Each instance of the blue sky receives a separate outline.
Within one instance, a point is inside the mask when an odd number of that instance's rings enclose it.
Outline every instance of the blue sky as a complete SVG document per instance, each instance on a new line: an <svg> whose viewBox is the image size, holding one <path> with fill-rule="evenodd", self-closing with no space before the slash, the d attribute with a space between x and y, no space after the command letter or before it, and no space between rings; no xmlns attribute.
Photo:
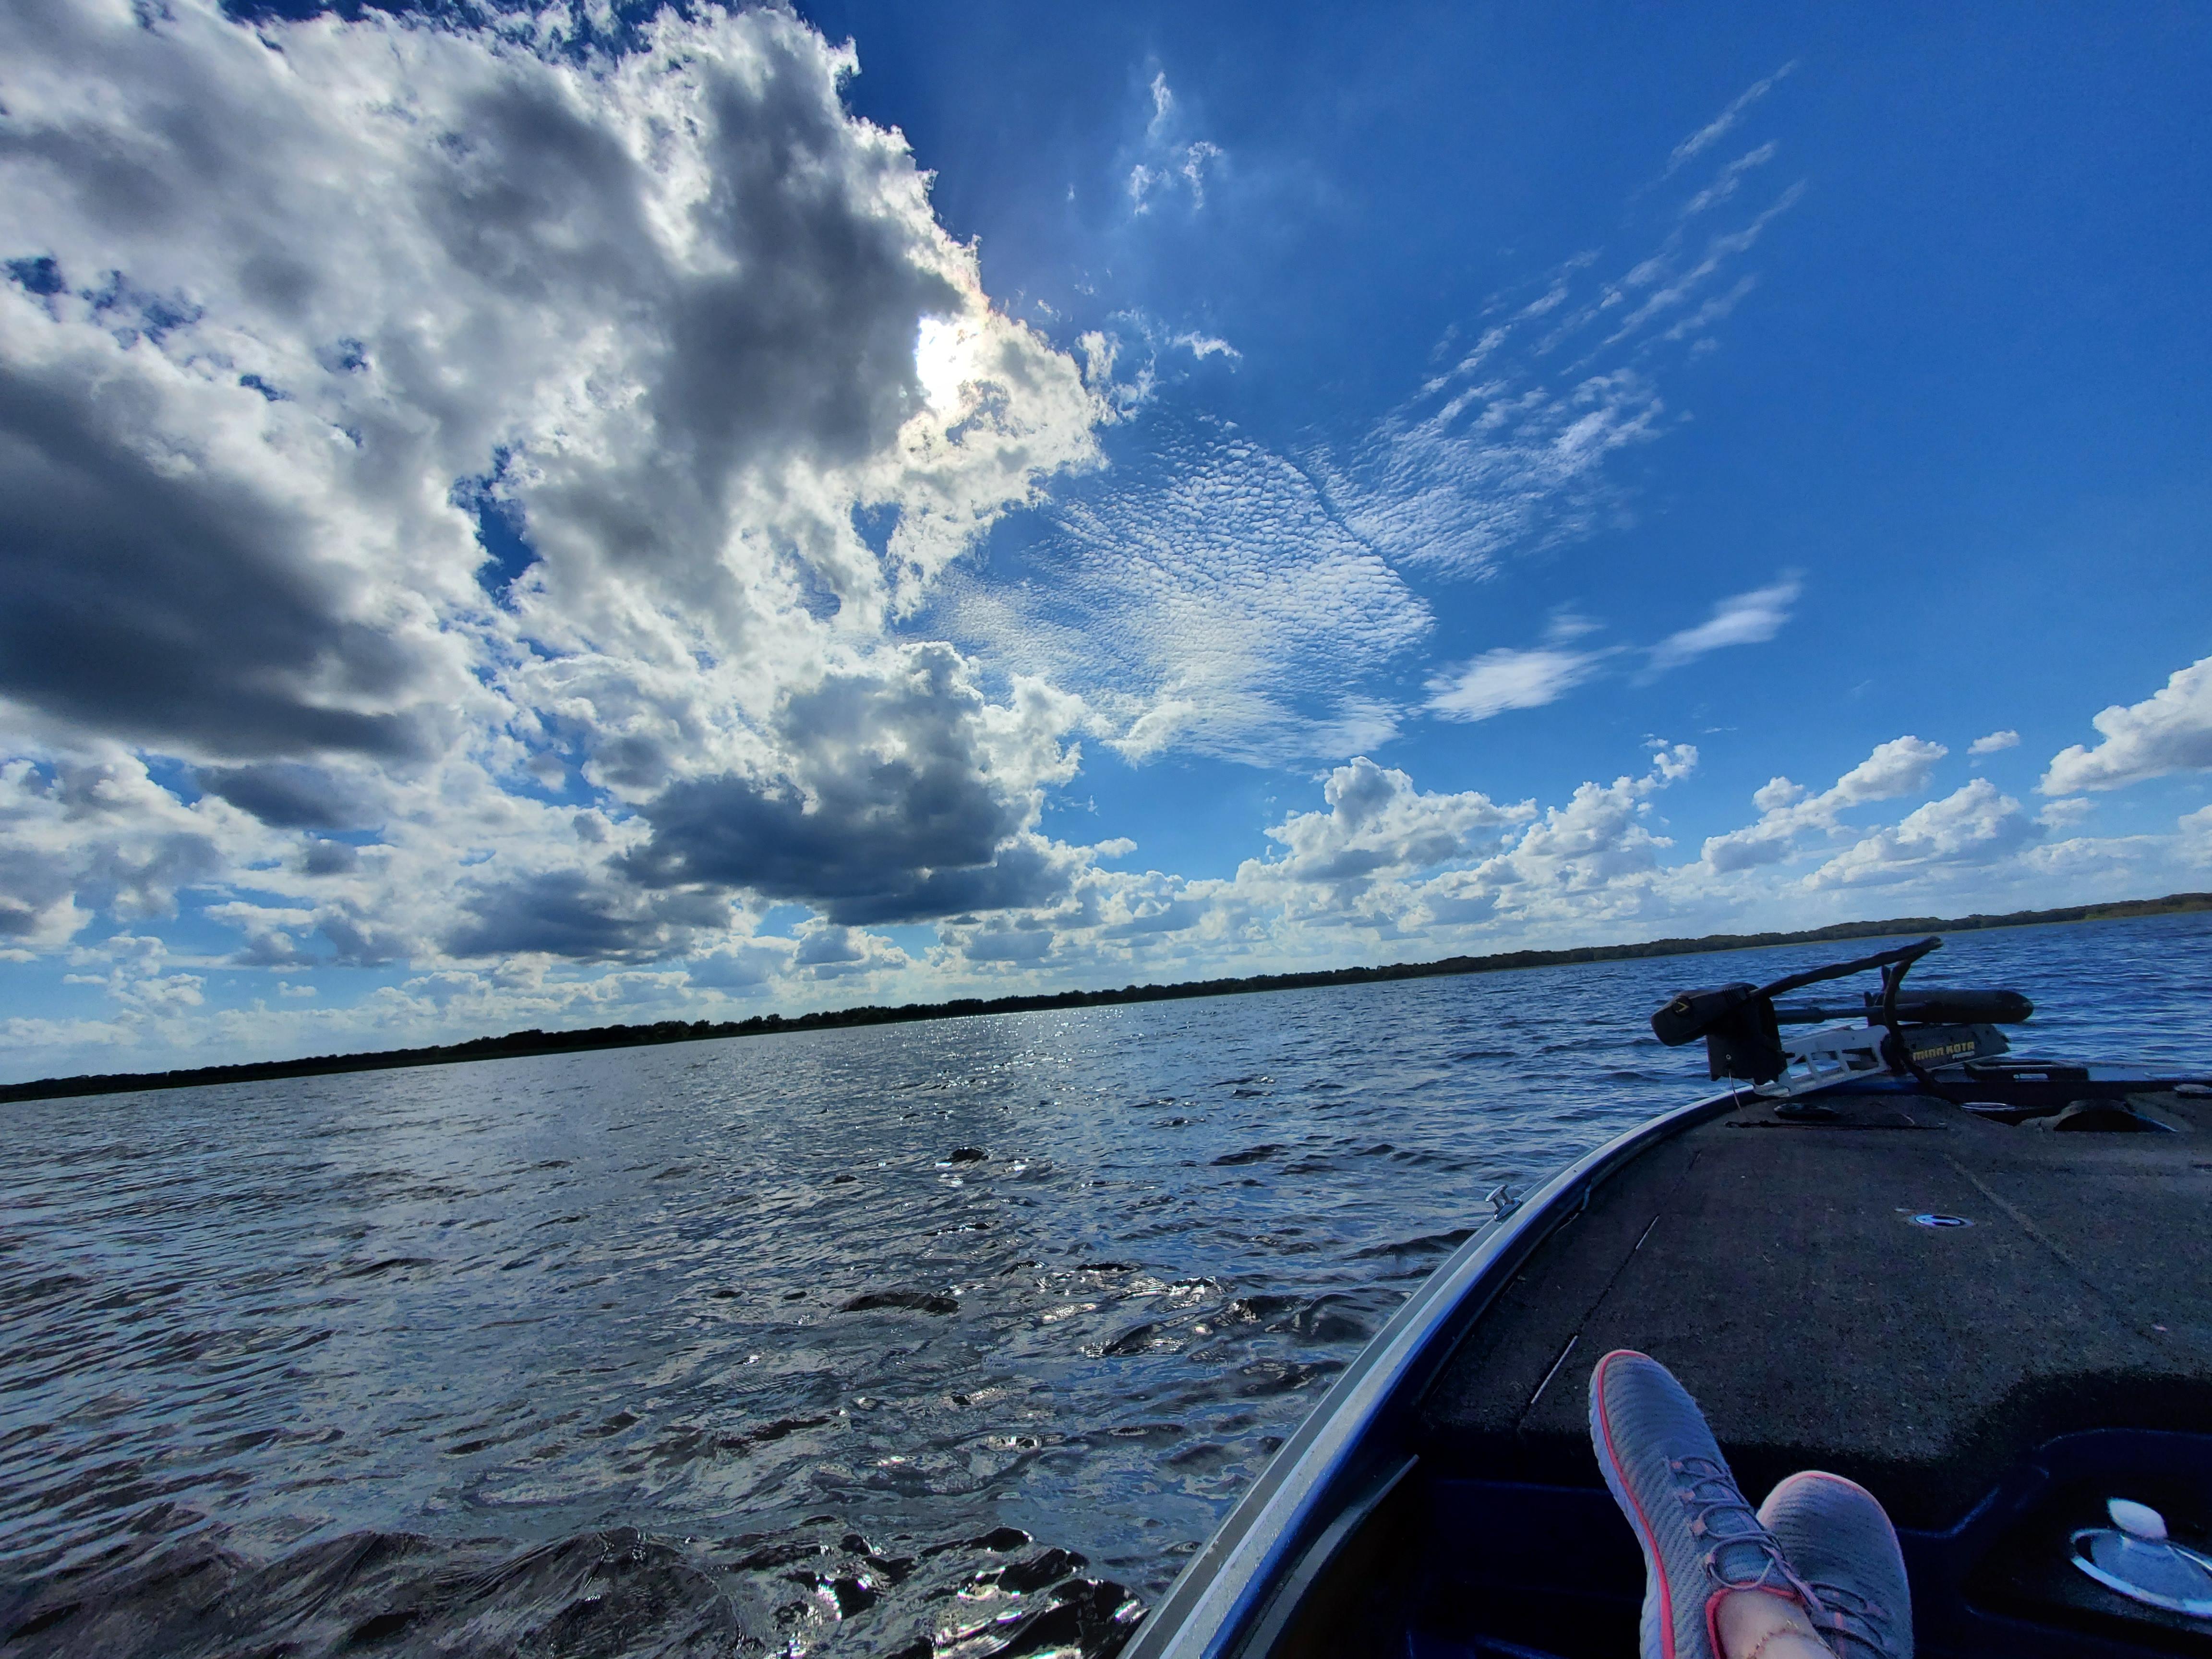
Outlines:
<svg viewBox="0 0 2212 1659"><path fill-rule="evenodd" d="M671 19L550 10L344 18L35 0L0 21L1 464L0 1070L11 1076L392 1045L508 1028L750 1012L2149 895L2212 884L2212 413L2207 396L2210 24L2193 8L1786 15L1750 8L1102 9L843 6Z"/></svg>

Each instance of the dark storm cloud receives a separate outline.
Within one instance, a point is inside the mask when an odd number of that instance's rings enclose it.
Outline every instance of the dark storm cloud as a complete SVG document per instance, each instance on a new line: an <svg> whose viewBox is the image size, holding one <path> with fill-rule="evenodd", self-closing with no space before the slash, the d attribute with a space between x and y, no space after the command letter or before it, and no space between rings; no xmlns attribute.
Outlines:
<svg viewBox="0 0 2212 1659"><path fill-rule="evenodd" d="M78 895L97 905L137 915L155 915L173 911L179 890L216 881L228 872L228 863L210 838L188 831L170 831L96 843L81 860L76 881Z"/></svg>
<svg viewBox="0 0 2212 1659"><path fill-rule="evenodd" d="M477 890L461 902L466 916L442 941L446 953L459 958L541 954L592 962L653 960L682 952L697 932L725 930L730 922L727 902L701 893L659 894L641 905L635 892L611 891L582 871L554 871Z"/></svg>
<svg viewBox="0 0 2212 1659"><path fill-rule="evenodd" d="M0 367L0 694L105 733L239 757L345 750L391 758L422 751L429 738L424 711L359 712L331 699L402 700L422 665L404 640L339 615L336 579L312 550L309 525L258 490L198 470L162 465L164 446L149 442L135 387L122 380L88 386L64 361L44 368Z"/></svg>
<svg viewBox="0 0 2212 1659"><path fill-rule="evenodd" d="M374 810L350 785L320 769L295 763L276 763L234 768L200 768L195 775L202 791L226 800L276 829L346 830L370 827L376 819Z"/></svg>
<svg viewBox="0 0 2212 1659"><path fill-rule="evenodd" d="M1178 898L1162 904L1160 908L1100 928L1099 936L1105 939L1140 939L1163 933L1183 931L1198 925L1206 915L1207 906L1201 901L1188 898Z"/></svg>
<svg viewBox="0 0 2212 1659"><path fill-rule="evenodd" d="M349 843L325 839L319 839L308 842L300 866L303 873L315 877L350 873L360 866L361 860L357 849Z"/></svg>
<svg viewBox="0 0 2212 1659"><path fill-rule="evenodd" d="M381 966L409 959L417 943L406 931L388 925L357 903L349 902L319 908L315 915L315 928L333 945L336 963L349 966Z"/></svg>
<svg viewBox="0 0 2212 1659"><path fill-rule="evenodd" d="M715 119L716 185L696 213L719 246L748 255L775 249L773 264L753 258L726 275L690 286L672 313L671 374L659 399L664 423L702 447L747 453L803 439L824 459L854 461L887 445L919 398L914 359L915 331L923 315L957 313L963 299L950 283L919 262L924 251L914 223L886 214L864 217L854 211L854 173L883 173L894 161L888 152L856 155L849 122L834 100L824 100L787 36L776 44L777 71L750 83L725 71L714 78L708 102Z"/></svg>
<svg viewBox="0 0 2212 1659"><path fill-rule="evenodd" d="M0 847L0 940L28 939L40 931L49 911L66 899L75 888L76 878L68 860L55 853L24 848Z"/></svg>
<svg viewBox="0 0 2212 1659"><path fill-rule="evenodd" d="M926 646L908 653L904 672L882 678L843 674L786 701L775 732L791 760L787 775L763 780L727 775L673 784L642 810L653 830L650 842L627 860L629 874L648 887L689 885L749 890L767 898L807 902L839 925L897 922L1048 902L1066 886L1066 874L1042 848L1012 841L1027 817L1027 801L1010 797L991 775L981 746L981 699L959 675L959 659L948 647Z"/></svg>

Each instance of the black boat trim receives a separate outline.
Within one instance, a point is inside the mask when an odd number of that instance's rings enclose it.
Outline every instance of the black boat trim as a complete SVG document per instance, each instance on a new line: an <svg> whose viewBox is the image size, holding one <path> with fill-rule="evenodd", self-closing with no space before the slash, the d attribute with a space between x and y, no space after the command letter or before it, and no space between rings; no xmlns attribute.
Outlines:
<svg viewBox="0 0 2212 1659"><path fill-rule="evenodd" d="M1354 1501L1344 1506L1298 1559L1268 1600L1246 1648L1257 1654L1272 1654L1293 1620L1310 1615L1309 1598L1336 1565L1338 1559L1420 1462L1419 1456L1409 1455L1395 1462Z"/></svg>
<svg viewBox="0 0 2212 1659"><path fill-rule="evenodd" d="M1539 1245L1584 1208L1595 1188L1657 1141L1747 1104L1747 1092L1731 1090L1675 1109L1630 1128L1570 1166L1507 1214L1495 1218L1427 1278L1344 1372L1203 1548L1191 1559L1162 1601L1147 1612L1122 1659L1221 1659L1237 1649L1295 1560L1335 1514L1344 1485L1358 1475L1358 1455L1371 1426L1387 1406L1419 1393L1408 1384L1422 1372L1435 1372Z"/></svg>

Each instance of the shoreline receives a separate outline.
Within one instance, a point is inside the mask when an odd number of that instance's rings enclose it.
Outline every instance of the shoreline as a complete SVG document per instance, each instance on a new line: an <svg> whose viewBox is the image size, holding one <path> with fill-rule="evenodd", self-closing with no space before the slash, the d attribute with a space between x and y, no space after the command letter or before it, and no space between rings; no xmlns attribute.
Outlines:
<svg viewBox="0 0 2212 1659"><path fill-rule="evenodd" d="M1659 939L1643 943L1455 957L1426 963L1389 964L1121 988L823 1011L788 1018L774 1013L726 1022L667 1021L551 1031L533 1029L443 1045L137 1073L94 1074L0 1085L0 1103L287 1079L846 1027L1310 988L1882 937L1905 933L1957 932L2212 911L2212 892L2193 892L2156 898L1960 918L1905 917L1839 924L1808 930Z"/></svg>

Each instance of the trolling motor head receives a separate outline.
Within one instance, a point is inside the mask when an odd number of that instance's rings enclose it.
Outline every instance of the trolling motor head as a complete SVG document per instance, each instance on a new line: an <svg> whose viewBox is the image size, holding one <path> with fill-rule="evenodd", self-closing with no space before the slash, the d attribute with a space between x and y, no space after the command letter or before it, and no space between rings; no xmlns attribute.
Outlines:
<svg viewBox="0 0 2212 1659"><path fill-rule="evenodd" d="M1788 1065L1771 995L1745 981L1713 988L1682 992L1650 1018L1654 1033L1666 1046L1680 1046L1701 1036L1707 1040L1710 1077L1747 1078L1761 1084L1779 1076Z"/></svg>
<svg viewBox="0 0 2212 1659"><path fill-rule="evenodd" d="M1888 1029L1882 1052L1892 1070L1922 1074L1923 1048L1905 1036L1908 1021L1925 1036L1941 1036L1935 1029L1947 1024L1980 1028L2025 1021L2033 1011L2028 1000L2011 991L1939 990L1905 996L1900 992L1905 975L1915 962L1941 946L1941 939L1933 938L1853 961L1790 975L1761 988L1743 982L1681 993L1651 1017L1652 1030L1663 1044L1678 1047L1702 1036L1707 1042L1710 1077L1742 1079L1765 1085L1784 1074L1791 1059L1779 1035L1781 1024L1814 1024L1864 1015L1867 1024ZM1881 970L1881 989L1864 995L1861 1006L1775 1005L1776 996L1817 982L1874 969ZM1989 1041L2002 1053L2002 1040L1988 1031Z"/></svg>

